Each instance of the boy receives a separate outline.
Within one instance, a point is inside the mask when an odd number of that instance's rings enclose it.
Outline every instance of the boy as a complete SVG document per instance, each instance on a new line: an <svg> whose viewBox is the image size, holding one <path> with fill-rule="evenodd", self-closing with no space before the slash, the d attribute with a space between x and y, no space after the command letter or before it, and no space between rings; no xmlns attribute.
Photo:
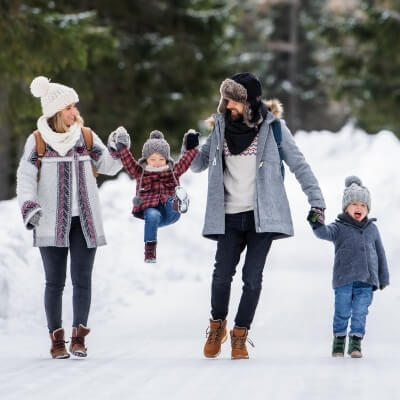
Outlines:
<svg viewBox="0 0 400 400"><path fill-rule="evenodd" d="M339 214L336 221L326 226L321 212L314 209L310 211L308 219L316 236L321 239L332 241L335 246L335 254L333 274L333 287L335 291L335 310L333 322L333 330L334 336L332 352L333 357L344 357L348 321L351 317L348 353L353 358L362 358L361 347L361 341L365 333L366 316L373 297L373 292L378 288L382 289L389 284L389 273L385 253L378 229L375 224L376 218L367 218L371 207L370 193L358 177L351 176L346 178L342 205L343 213Z"/></svg>

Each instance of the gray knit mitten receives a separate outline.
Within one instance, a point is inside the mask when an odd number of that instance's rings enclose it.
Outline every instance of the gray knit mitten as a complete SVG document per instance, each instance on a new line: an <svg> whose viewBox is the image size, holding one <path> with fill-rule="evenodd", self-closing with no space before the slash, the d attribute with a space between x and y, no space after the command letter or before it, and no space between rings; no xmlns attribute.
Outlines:
<svg viewBox="0 0 400 400"><path fill-rule="evenodd" d="M120 150L120 149L125 147L130 148L131 140L130 142L130 137L127 131L124 127L120 126L114 131L109 135L108 142L108 146L113 149L116 150Z"/></svg>
<svg viewBox="0 0 400 400"><path fill-rule="evenodd" d="M32 216L27 224L27 227L30 231L38 226L39 226L39 222L41 217L42 217L42 211L39 210Z"/></svg>

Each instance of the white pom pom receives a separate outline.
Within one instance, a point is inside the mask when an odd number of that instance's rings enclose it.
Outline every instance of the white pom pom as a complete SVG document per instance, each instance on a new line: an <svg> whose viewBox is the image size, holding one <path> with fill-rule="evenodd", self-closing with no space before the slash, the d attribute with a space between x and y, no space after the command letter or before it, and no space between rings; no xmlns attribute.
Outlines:
<svg viewBox="0 0 400 400"><path fill-rule="evenodd" d="M354 183L358 185L358 186L362 186L362 182L361 179L356 176L350 176L345 179L345 187L349 187L350 186Z"/></svg>
<svg viewBox="0 0 400 400"><path fill-rule="evenodd" d="M164 139L164 137L163 133L157 130L155 130L150 133L150 139Z"/></svg>
<svg viewBox="0 0 400 400"><path fill-rule="evenodd" d="M43 76L39 76L34 79L31 83L30 88L32 94L36 97L44 97L47 93L49 89L50 81L49 79Z"/></svg>

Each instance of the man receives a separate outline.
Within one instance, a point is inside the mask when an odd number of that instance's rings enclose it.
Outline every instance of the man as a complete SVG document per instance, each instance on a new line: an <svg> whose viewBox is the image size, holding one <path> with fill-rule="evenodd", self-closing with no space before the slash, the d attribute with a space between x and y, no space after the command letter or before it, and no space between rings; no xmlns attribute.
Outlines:
<svg viewBox="0 0 400 400"><path fill-rule="evenodd" d="M212 116L213 130L193 161L191 167L194 172L200 172L208 167L208 193L203 236L217 240L217 246L211 292L211 316L207 339L204 349L205 357L212 358L217 357L221 350L221 345L227 338L226 320L232 279L243 250L247 249L242 275L244 284L234 326L230 332L232 351L232 359L248 358L246 344L248 332L252 323L262 287L262 277L266 258L273 240L293 236L293 229L289 206L283 182L283 172L281 168L281 157L295 175L308 199L311 207L320 209L322 219L325 203L316 178L296 145L291 133L283 120L279 120L283 109L277 100L264 103L261 99L262 92L259 80L252 73L239 73L222 82L220 89L221 97L217 113ZM280 125L282 138L280 151L271 125L276 119Z"/></svg>

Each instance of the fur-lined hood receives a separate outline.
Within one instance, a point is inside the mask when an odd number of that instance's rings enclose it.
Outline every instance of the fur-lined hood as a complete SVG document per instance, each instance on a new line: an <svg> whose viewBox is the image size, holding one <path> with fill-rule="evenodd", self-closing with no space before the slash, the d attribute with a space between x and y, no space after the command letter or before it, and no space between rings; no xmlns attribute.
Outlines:
<svg viewBox="0 0 400 400"><path fill-rule="evenodd" d="M274 119L278 119L282 118L284 110L282 103L277 99L267 99L269 100L265 100L261 101L267 106L269 112L273 115ZM214 116L210 116L205 122L207 127L210 129L213 129L215 124Z"/></svg>

